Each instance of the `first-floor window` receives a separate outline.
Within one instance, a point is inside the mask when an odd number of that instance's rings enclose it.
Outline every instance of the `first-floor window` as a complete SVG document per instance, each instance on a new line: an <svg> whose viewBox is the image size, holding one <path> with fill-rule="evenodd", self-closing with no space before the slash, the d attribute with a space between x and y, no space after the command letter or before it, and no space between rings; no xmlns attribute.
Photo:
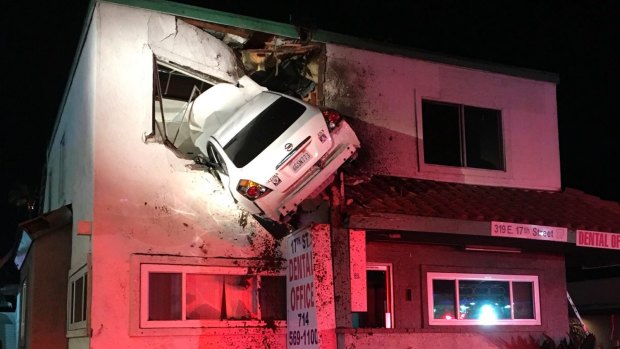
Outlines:
<svg viewBox="0 0 620 349"><path fill-rule="evenodd" d="M428 272L427 275L429 324L434 325L540 325L538 276L529 275L466 274Z"/></svg>
<svg viewBox="0 0 620 349"><path fill-rule="evenodd" d="M19 325L19 348L26 348L26 335L28 320L27 316L28 312L29 305L28 304L29 300L28 291L28 281L25 279L21 286L19 297L20 297Z"/></svg>
<svg viewBox="0 0 620 349"><path fill-rule="evenodd" d="M87 267L85 266L69 277L69 290L68 294L69 298L68 305L68 330L73 330L82 328L86 328L88 297L88 280Z"/></svg>
<svg viewBox="0 0 620 349"><path fill-rule="evenodd" d="M213 267L178 265L141 264L141 327L146 328L177 327L202 327L235 326L235 321L262 320L282 320L286 319L285 300L285 278L278 276L264 276L249 274L248 268L238 267Z"/></svg>

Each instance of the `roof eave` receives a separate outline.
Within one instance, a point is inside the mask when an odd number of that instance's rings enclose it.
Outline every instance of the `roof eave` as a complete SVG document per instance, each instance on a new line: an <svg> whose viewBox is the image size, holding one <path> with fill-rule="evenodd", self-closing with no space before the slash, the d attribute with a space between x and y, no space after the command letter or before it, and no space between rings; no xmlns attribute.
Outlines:
<svg viewBox="0 0 620 349"><path fill-rule="evenodd" d="M28 233L33 241L41 236L72 223L72 210L70 205L66 205L47 213L24 222L20 223L19 227Z"/></svg>
<svg viewBox="0 0 620 349"><path fill-rule="evenodd" d="M462 220L437 217L419 216L403 214L383 213L354 213L349 216L348 227L352 229L417 232L464 235L491 237L491 222L487 221ZM576 231L573 229L568 229L566 243L575 244Z"/></svg>

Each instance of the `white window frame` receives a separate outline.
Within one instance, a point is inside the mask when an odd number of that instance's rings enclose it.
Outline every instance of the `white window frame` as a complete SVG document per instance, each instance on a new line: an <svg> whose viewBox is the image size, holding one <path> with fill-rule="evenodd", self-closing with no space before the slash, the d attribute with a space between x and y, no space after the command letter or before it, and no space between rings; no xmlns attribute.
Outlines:
<svg viewBox="0 0 620 349"><path fill-rule="evenodd" d="M18 342L18 348L21 349L26 347L27 333L27 326L29 325L28 312L30 298L28 294L29 288L28 275L20 286L19 303L19 319Z"/></svg>
<svg viewBox="0 0 620 349"><path fill-rule="evenodd" d="M54 177L53 172L51 167L48 172L46 189L47 197L46 196L47 207L45 207L44 212L48 212L52 210L53 190L53 181Z"/></svg>
<svg viewBox="0 0 620 349"><path fill-rule="evenodd" d="M58 176L58 200L60 207L66 203L65 186L65 175L66 177L65 168L65 146L66 140L65 133L63 133L60 142L59 147Z"/></svg>
<svg viewBox="0 0 620 349"><path fill-rule="evenodd" d="M474 325L541 325L539 285L538 276L534 275L517 275L495 274L480 274L427 272L427 297L428 319L429 325L446 325L451 326ZM485 323L479 320L465 319L435 319L433 312L434 305L433 296L433 280L470 280L493 281L505 281L509 282L510 288L511 318L514 316L514 307L512 287L512 282L532 282L533 286L534 319L498 319L491 324ZM455 286L455 297L457 312L459 307L459 288Z"/></svg>
<svg viewBox="0 0 620 349"><path fill-rule="evenodd" d="M140 264L140 328L149 329L177 328L222 327L232 327L259 326L262 324L259 294L261 278L261 274L251 274L249 268L245 267L202 266L175 264ZM257 319L231 320L184 320L186 315L185 295L186 279L186 274L236 275L252 276L256 278L256 291L253 296L253 306L257 312ZM180 273L182 277L181 285L182 289L181 320L158 320L148 321L149 287L149 272ZM285 326L285 320L275 320L276 326Z"/></svg>
<svg viewBox="0 0 620 349"><path fill-rule="evenodd" d="M73 331L86 329L89 315L89 287L90 279L87 265L84 265L72 274L69 276L67 298L67 330L70 334ZM71 297L79 291L82 292L83 309L82 310L84 318L80 321L74 322L73 317L75 306L75 297ZM83 277L85 282L82 283L82 290L76 289L77 281Z"/></svg>
<svg viewBox="0 0 620 349"><path fill-rule="evenodd" d="M160 66L171 70L171 73L176 72L193 79L200 81L205 84L213 86L219 82L219 80L208 75L191 69L175 63L163 57L153 55L153 80L154 84L153 95L153 103L151 133L150 137L154 137L165 144L171 147L180 154L187 155L178 149L175 143L176 136L169 135L166 126L166 116L174 118L176 113L164 113L164 100L169 101L165 103L178 103L183 113L188 113L187 109L191 106L190 101L193 101L202 92L196 88L192 90L190 97L187 101L177 101L165 97L163 92L167 90L170 83L169 79L165 81L159 80L158 71ZM155 94L162 94L159 101L155 98ZM158 123L162 124L161 128ZM203 92L208 88L204 88Z"/></svg>
<svg viewBox="0 0 620 349"><path fill-rule="evenodd" d="M512 178L512 151L509 136L511 132L510 121L510 111L506 110L502 107L494 104L480 103L480 101L463 100L457 99L445 100L438 96L430 94L424 94L415 98L416 104L415 110L417 142L418 169L421 173L431 175L445 175L450 177L459 178L463 176L470 177L489 178L503 180ZM496 110L500 112L504 170L477 168L472 167L450 166L437 164L427 163L424 156L425 138L423 131L423 120L422 105L424 101L476 107Z"/></svg>
<svg viewBox="0 0 620 349"><path fill-rule="evenodd" d="M388 281L386 286L390 288L386 291L388 299L387 306L389 313L389 317L386 313L385 324L386 322L385 328L395 328L394 319L394 313L393 274L393 268L391 263L380 263L368 262L366 266L366 271L385 271Z"/></svg>

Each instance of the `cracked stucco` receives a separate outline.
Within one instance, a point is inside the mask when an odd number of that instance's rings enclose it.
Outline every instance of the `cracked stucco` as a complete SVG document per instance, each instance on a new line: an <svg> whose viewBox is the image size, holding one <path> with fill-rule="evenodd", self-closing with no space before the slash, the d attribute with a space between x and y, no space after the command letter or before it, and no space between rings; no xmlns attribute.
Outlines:
<svg viewBox="0 0 620 349"><path fill-rule="evenodd" d="M236 83L239 78L235 56L231 48L218 39L198 28L173 17L153 13L148 20L148 45L157 57L192 69L226 82Z"/></svg>

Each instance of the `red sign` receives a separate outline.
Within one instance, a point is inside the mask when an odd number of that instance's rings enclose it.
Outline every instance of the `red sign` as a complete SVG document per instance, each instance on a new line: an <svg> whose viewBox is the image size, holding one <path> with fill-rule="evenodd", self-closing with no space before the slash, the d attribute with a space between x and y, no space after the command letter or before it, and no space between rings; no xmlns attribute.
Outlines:
<svg viewBox="0 0 620 349"><path fill-rule="evenodd" d="M609 233L593 231L581 230L577 230L576 241L577 246L582 246L587 247L607 249L615 249L620 250L620 234Z"/></svg>

